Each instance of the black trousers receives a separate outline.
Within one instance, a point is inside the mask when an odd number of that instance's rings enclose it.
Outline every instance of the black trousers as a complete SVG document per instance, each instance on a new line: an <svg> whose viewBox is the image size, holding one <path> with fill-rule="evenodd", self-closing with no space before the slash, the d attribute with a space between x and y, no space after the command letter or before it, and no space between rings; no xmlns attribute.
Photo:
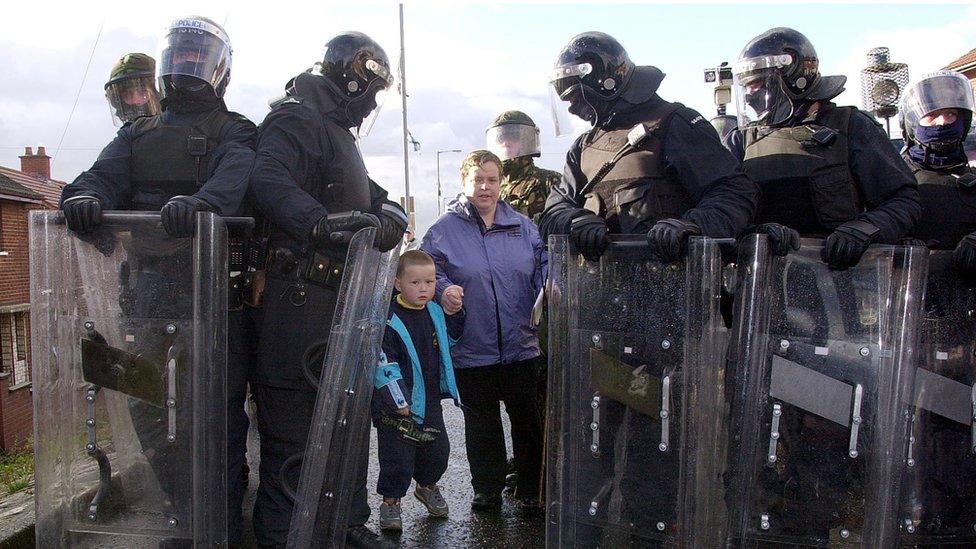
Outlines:
<svg viewBox="0 0 976 549"><path fill-rule="evenodd" d="M537 381L540 371L538 357L524 361L479 367L455 369L455 376L464 410L465 426L465 444L475 493L500 494L504 486L506 472L506 455L499 401L504 402L511 424L514 454L519 473L516 494L520 497L536 497L539 491L540 473L543 450L543 432L538 403Z"/></svg>
<svg viewBox="0 0 976 549"><path fill-rule="evenodd" d="M260 318L261 309L254 309L245 305L241 309L229 311L228 317L227 382L227 424L228 540L231 544L243 543L244 521L242 507L248 484L248 472L246 458L246 449L249 419L245 409L247 394L247 385L257 361L257 328Z"/></svg>
<svg viewBox="0 0 976 549"><path fill-rule="evenodd" d="M450 444L444 424L442 408L439 404L429 403L425 416L424 427L431 427L441 430L434 441L417 444L405 440L394 427L382 423L375 417L373 422L377 432L379 472L376 492L384 497L395 498L405 497L413 478L420 486L428 486L437 483L446 471L450 452Z"/></svg>
<svg viewBox="0 0 976 549"><path fill-rule="evenodd" d="M305 450L316 399L316 393L309 391L279 388L265 385L253 384L251 389L256 401L258 427L261 440L260 482L253 516L255 537L260 545L285 546L294 504L282 488L281 481L283 476L292 490L297 490L301 469L301 461L297 460L282 473L282 467L291 456L302 454ZM366 496L366 482L368 453L364 453L356 481L356 491L353 496L349 517L349 526L365 524L370 514Z"/></svg>

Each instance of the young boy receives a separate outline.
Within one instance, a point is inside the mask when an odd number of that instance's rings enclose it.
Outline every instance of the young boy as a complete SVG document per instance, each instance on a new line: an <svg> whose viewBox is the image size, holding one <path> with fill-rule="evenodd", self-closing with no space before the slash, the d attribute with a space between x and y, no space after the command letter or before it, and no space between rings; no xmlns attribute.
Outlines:
<svg viewBox="0 0 976 549"><path fill-rule="evenodd" d="M418 482L414 494L427 508L431 516L444 517L448 516L448 506L436 483L446 470L449 454L449 444L442 413L441 400L450 397L460 406L449 348L462 335L464 316L461 305L453 302L443 308L432 300L435 290L435 266L431 257L421 250L409 250L400 257L394 284L397 291L391 306L379 364L376 371L372 404L373 423L377 430L379 471L377 492L384 497L380 507L380 528L386 530L402 530L400 499L405 495L413 478Z"/></svg>

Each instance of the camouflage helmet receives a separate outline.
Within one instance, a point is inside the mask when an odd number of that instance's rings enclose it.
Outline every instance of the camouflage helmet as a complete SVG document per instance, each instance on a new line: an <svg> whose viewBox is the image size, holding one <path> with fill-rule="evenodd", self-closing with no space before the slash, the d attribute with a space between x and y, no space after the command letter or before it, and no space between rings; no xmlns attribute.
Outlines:
<svg viewBox="0 0 976 549"><path fill-rule="evenodd" d="M541 155L541 150L539 136L539 129L528 115L518 110L509 110L500 114L486 130L487 149L494 153L503 161L525 156L537 157Z"/></svg>
<svg viewBox="0 0 976 549"><path fill-rule="evenodd" d="M155 85L155 62L152 57L141 53L129 53L120 58L114 65L110 73L110 78L104 87L114 124L120 126L142 116L154 116L161 112L159 95Z"/></svg>
<svg viewBox="0 0 976 549"><path fill-rule="evenodd" d="M105 85L105 89L115 82L126 79L131 78L147 76L153 79L155 72L155 61L151 56L141 53L128 53L119 59L112 67L109 80Z"/></svg>
<svg viewBox="0 0 976 549"><path fill-rule="evenodd" d="M524 112L516 110L510 110L502 113L496 117L490 127L506 124L520 124L535 127L537 127L533 120Z"/></svg>

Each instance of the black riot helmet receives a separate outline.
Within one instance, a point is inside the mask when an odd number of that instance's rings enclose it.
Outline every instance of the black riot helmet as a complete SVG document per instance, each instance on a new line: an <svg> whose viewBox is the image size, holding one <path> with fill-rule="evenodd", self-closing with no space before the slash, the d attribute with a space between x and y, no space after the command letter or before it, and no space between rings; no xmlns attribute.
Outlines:
<svg viewBox="0 0 976 549"><path fill-rule="evenodd" d="M222 27L209 18L198 16L188 16L173 21L169 26L160 44L158 79L161 93L166 97L176 92L187 93L222 98L230 80L232 53L229 37Z"/></svg>
<svg viewBox="0 0 976 549"><path fill-rule="evenodd" d="M813 45L802 33L790 28L778 27L769 30L750 40L743 49L733 67L733 73L740 127L781 125L789 122L802 106L821 100L828 100L842 93L846 80L846 76L821 76L819 70L819 59Z"/></svg>
<svg viewBox="0 0 976 549"><path fill-rule="evenodd" d="M360 32L351 31L339 34L326 43L322 61L315 64L311 72L322 77L340 105L345 109L345 114L351 127L360 127L360 135L365 135L369 130L382 103L382 98L379 94L390 87L393 81L388 58L382 47L368 36ZM367 123L363 123L372 112L374 114Z"/></svg>
<svg viewBox="0 0 976 549"><path fill-rule="evenodd" d="M609 120L621 98L630 104L639 104L649 99L656 91L664 75L655 67L634 65L624 47L613 37L601 32L591 31L574 36L560 52L550 76L550 89L554 113L559 111L558 102L570 102L569 112L597 126L602 126ZM556 135L565 134L563 123L556 119Z"/></svg>

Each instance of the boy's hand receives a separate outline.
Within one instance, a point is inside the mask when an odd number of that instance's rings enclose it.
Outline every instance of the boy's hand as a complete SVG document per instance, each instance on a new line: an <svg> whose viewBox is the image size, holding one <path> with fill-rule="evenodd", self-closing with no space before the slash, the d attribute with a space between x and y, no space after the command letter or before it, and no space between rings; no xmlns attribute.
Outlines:
<svg viewBox="0 0 976 549"><path fill-rule="evenodd" d="M397 409L397 413L402 416L407 417L410 415L410 408L409 406L405 406Z"/></svg>
<svg viewBox="0 0 976 549"><path fill-rule="evenodd" d="M451 285L442 292L441 301L441 305L447 315L453 315L460 311L463 305L463 287L456 285Z"/></svg>

